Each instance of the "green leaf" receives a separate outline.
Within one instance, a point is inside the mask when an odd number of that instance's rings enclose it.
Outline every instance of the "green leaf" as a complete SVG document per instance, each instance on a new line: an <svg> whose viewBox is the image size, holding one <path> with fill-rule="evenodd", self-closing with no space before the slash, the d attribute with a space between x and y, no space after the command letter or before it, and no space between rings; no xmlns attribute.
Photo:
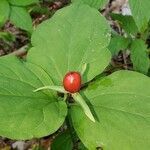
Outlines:
<svg viewBox="0 0 150 150"><path fill-rule="evenodd" d="M91 150L95 150L96 147L101 147L105 150L142 150L148 150L150 146L150 91L149 93L150 85L150 81L149 77L139 73L130 71L118 71L94 83L90 86L82 93L87 99L91 103L90 105L91 109L95 112L97 119L96 123L91 122L85 115L80 107L75 105L71 109L71 113L74 127L79 137L87 148Z"/></svg>
<svg viewBox="0 0 150 150"><path fill-rule="evenodd" d="M32 27L32 21L31 17L26 9L26 8L14 6L11 6L11 10L10 21L15 25L20 28L29 32L32 32L33 28Z"/></svg>
<svg viewBox="0 0 150 150"><path fill-rule="evenodd" d="M37 89L34 90L34 92L37 92L43 90L51 90L56 91L62 93L69 93L66 91L65 90L63 86L57 86L53 85L51 86L47 86L41 87Z"/></svg>
<svg viewBox="0 0 150 150"><path fill-rule="evenodd" d="M71 136L69 132L70 131L65 131L65 132L57 136L54 140L52 144L52 148L51 146L52 150L72 150L73 148L73 144Z"/></svg>
<svg viewBox="0 0 150 150"><path fill-rule="evenodd" d="M10 4L18 6L25 6L30 5L36 3L40 2L38 1L40 0L8 0Z"/></svg>
<svg viewBox="0 0 150 150"><path fill-rule="evenodd" d="M75 3L86 4L97 9L99 9L105 6L108 2L108 0L71 0L72 3Z"/></svg>
<svg viewBox="0 0 150 150"><path fill-rule="evenodd" d="M118 54L120 50L124 50L127 49L127 48L130 43L130 39L124 37L119 35L113 35L113 37L112 37L109 45L108 48L112 54L113 56Z"/></svg>
<svg viewBox="0 0 150 150"><path fill-rule="evenodd" d="M32 35L32 44L34 47L30 50L28 54L27 61L37 64L43 68L51 77L55 85L61 85L63 80L64 75L69 71L77 71L81 72L83 69L83 65L87 64L86 72L84 74L83 78L83 82L86 82L92 79L97 75L103 71L109 63L110 59L110 52L106 48L109 43L110 39L110 29L104 17L100 15L98 11L86 5L80 5L74 4L57 11L56 13L51 19L41 24Z"/></svg>
<svg viewBox="0 0 150 150"><path fill-rule="evenodd" d="M134 70L138 71L142 73L147 74L148 70L150 66L150 62L149 57L147 51L147 47L145 43L143 43L145 42L139 39L137 39L133 41L131 47L131 58L133 65Z"/></svg>
<svg viewBox="0 0 150 150"><path fill-rule="evenodd" d="M124 31L130 35L136 35L136 34L138 31L138 29L132 16L117 14L111 14L111 16L113 20L117 20L122 28L124 29Z"/></svg>
<svg viewBox="0 0 150 150"><path fill-rule="evenodd" d="M84 144L80 142L78 145L78 150L89 150L83 145Z"/></svg>
<svg viewBox="0 0 150 150"><path fill-rule="evenodd" d="M86 115L91 121L95 122L95 120L92 113L91 112L90 108L88 106L85 101L79 93L74 93L76 94L72 94L73 99L81 106L83 110Z"/></svg>
<svg viewBox="0 0 150 150"><path fill-rule="evenodd" d="M148 0L142 0L144 1L138 0L129 0L129 4L131 9L132 14L137 26L138 26L138 29L143 32L147 27L150 17L150 13L149 9L150 5L150 1Z"/></svg>
<svg viewBox="0 0 150 150"><path fill-rule="evenodd" d="M10 9L9 4L7 1L8 0L1 0L0 3L0 27L2 27L7 20L9 16Z"/></svg>
<svg viewBox="0 0 150 150"><path fill-rule="evenodd" d="M15 41L15 35L11 34L13 33L5 32L0 32L0 41L1 39L7 42L9 42L7 41L11 42Z"/></svg>
<svg viewBox="0 0 150 150"><path fill-rule="evenodd" d="M65 102L58 99L56 93L48 91L43 91L34 93L33 90L39 87L49 85L53 85L51 79L46 72L37 66L29 63L24 63L20 61L15 57L10 56L0 57L0 116L0 134L1 136L13 139L20 139L22 140L41 137L48 135L56 131L63 123L67 112L67 108Z"/></svg>

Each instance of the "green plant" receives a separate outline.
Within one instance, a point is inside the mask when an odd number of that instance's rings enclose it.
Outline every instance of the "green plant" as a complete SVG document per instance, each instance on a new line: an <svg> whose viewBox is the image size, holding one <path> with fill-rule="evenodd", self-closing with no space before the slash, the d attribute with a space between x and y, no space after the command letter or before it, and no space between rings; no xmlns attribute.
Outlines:
<svg viewBox="0 0 150 150"><path fill-rule="evenodd" d="M56 138L56 142L52 146L53 149L60 149L60 141L67 146L67 150L71 150L74 142L78 136L84 145L81 144L79 149L84 149L95 150L95 149L118 150L148 150L150 146L150 91L150 78L140 73L124 70L115 72L107 76L96 77L108 66L111 59L111 54L108 48L111 38L111 29L105 18L100 14L98 10L83 3L75 2L69 6L57 11L53 17L39 25L32 35L32 43L33 47L29 50L26 61L21 60L11 55L5 56L0 59L0 135L14 139L22 139L22 140L41 137L51 134L58 130L63 124L67 125L68 130ZM78 93L70 93L63 88L63 81L65 74L71 71L75 71L81 73L83 86ZM67 138L64 142L61 139ZM57 93L63 93L61 95Z"/></svg>
<svg viewBox="0 0 150 150"><path fill-rule="evenodd" d="M150 17L150 12L149 10L150 2L149 0L145 0L142 2L139 0L135 1L133 0L129 0L132 16L130 15L114 14L110 14L113 20L118 21L118 22L124 33L120 35L116 33L114 34L112 34L112 38L110 43L109 48L112 54L113 55L117 55L120 50L122 50L125 52L127 51L125 50L130 50L131 58L131 60L133 64L133 68L134 70L142 73L147 74L150 67L149 52L148 48L150 44L147 43L147 40L150 36L150 27L149 23Z"/></svg>
<svg viewBox="0 0 150 150"><path fill-rule="evenodd" d="M37 3L40 1L38 0L1 0L0 5L0 27L2 27L7 20L10 20L11 22L12 23L18 27L31 33L33 29L32 25L32 21L31 17L28 12L27 10L27 6L33 4L33 3Z"/></svg>

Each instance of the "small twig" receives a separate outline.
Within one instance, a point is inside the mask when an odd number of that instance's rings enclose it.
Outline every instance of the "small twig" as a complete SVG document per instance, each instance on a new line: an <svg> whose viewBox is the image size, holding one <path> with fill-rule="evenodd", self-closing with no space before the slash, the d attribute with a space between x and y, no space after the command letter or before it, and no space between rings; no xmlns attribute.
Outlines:
<svg viewBox="0 0 150 150"><path fill-rule="evenodd" d="M15 51L10 54L17 56L18 57L22 57L26 55L28 50L29 45L26 45L22 47L16 51Z"/></svg>
<svg viewBox="0 0 150 150"><path fill-rule="evenodd" d="M126 51L123 51L122 55L123 55L124 67L127 71L128 67L126 57Z"/></svg>

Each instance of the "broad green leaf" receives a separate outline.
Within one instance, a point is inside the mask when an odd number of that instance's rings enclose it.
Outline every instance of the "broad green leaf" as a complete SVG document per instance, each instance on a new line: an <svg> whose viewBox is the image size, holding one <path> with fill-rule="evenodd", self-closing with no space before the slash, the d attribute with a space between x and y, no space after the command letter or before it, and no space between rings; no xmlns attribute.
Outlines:
<svg viewBox="0 0 150 150"><path fill-rule="evenodd" d="M150 17L150 10L149 12L150 4L150 0L129 0L129 2L132 14L137 26L139 27L137 28L141 31L144 31L147 27Z"/></svg>
<svg viewBox="0 0 150 150"><path fill-rule="evenodd" d="M57 136L54 140L52 144L52 145L51 149L54 150L72 150L73 148L73 144L71 136L69 132L70 131L65 131L65 132Z"/></svg>
<svg viewBox="0 0 150 150"><path fill-rule="evenodd" d="M132 16L127 15L115 14L111 14L111 16L113 20L117 20L122 28L123 28L126 33L130 35L136 35L138 31L138 29Z"/></svg>
<svg viewBox="0 0 150 150"><path fill-rule="evenodd" d="M30 5L36 3L40 2L38 1L40 0L8 0L10 4L18 6L25 6Z"/></svg>
<svg viewBox="0 0 150 150"><path fill-rule="evenodd" d="M49 91L43 91L34 93L33 90L39 87L46 85L51 85L53 84L50 77L45 71L38 67L32 64L28 63L24 63L19 60L15 57L10 56L0 57L0 134L1 136L13 139L22 139L20 140L28 139L36 137L42 137L50 134L54 132L63 124L67 111L65 102L57 98L56 94Z"/></svg>
<svg viewBox="0 0 150 150"><path fill-rule="evenodd" d="M145 43L143 43L145 42L139 39L137 39L133 41L131 47L131 58L133 65L134 70L138 71L142 73L147 74L148 70L150 66L150 62L149 57L147 51L147 47Z"/></svg>
<svg viewBox="0 0 150 150"><path fill-rule="evenodd" d="M72 119L74 127L79 137L87 148L91 150L95 150L97 146L105 150L142 150L148 150L150 146L150 91L149 93L150 85L150 81L149 77L139 73L130 71L118 71L94 83L85 90L82 94L86 97L92 110L93 108L93 114L95 111L95 117L97 117L96 123L91 122L86 116L80 107L76 105L72 106L71 111Z"/></svg>
<svg viewBox="0 0 150 150"><path fill-rule="evenodd" d="M120 50L124 50L127 49L127 48L130 43L130 39L124 37L119 35L113 35L113 36L110 41L110 43L108 47L108 48L112 54L113 56L118 54Z"/></svg>
<svg viewBox="0 0 150 150"><path fill-rule="evenodd" d="M97 9L99 9L105 6L108 2L108 0L71 0L72 3L77 3L86 4Z"/></svg>
<svg viewBox="0 0 150 150"><path fill-rule="evenodd" d="M34 47L30 50L28 54L27 61L37 64L43 68L51 77L55 85L61 85L64 75L69 71L77 71L81 72L85 63L87 64L86 72L84 74L83 82L86 82L92 79L97 75L102 72L109 63L110 59L110 53L106 48L109 43L110 39L110 29L104 17L100 15L98 11L86 5L80 5L74 4L60 10L49 20L39 25L36 30L33 34L32 39L32 43Z"/></svg>
<svg viewBox="0 0 150 150"><path fill-rule="evenodd" d="M0 27L4 25L4 24L7 20L9 16L10 9L9 4L7 1L8 0L0 0Z"/></svg>
<svg viewBox="0 0 150 150"><path fill-rule="evenodd" d="M31 17L26 9L26 8L14 6L11 6L11 10L10 21L15 25L20 28L29 32L32 32L32 21Z"/></svg>

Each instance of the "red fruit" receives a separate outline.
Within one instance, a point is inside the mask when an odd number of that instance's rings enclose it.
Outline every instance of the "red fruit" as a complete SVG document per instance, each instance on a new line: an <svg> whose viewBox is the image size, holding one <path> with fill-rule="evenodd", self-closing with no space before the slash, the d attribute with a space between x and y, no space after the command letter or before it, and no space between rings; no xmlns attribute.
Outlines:
<svg viewBox="0 0 150 150"><path fill-rule="evenodd" d="M81 76L79 72L68 72L65 76L63 80L63 85L66 91L67 91L71 93L75 93L79 91L81 87Z"/></svg>

